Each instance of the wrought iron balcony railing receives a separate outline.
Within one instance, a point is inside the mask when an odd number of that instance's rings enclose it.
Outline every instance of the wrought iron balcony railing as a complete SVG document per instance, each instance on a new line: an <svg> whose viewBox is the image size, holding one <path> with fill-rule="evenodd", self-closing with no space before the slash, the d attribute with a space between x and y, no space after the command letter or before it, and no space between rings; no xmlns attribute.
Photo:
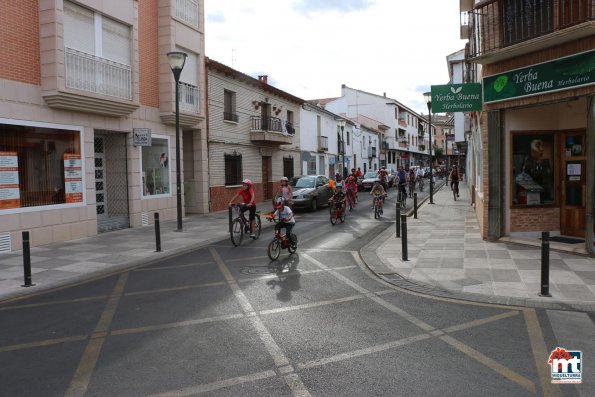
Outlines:
<svg viewBox="0 0 595 397"><path fill-rule="evenodd" d="M318 151L328 151L328 137L326 136L318 136Z"/></svg>
<svg viewBox="0 0 595 397"><path fill-rule="evenodd" d="M251 120L252 120L252 131L259 131L274 132L285 133L291 135L295 134L295 128L291 122L274 117L269 117L253 116Z"/></svg>
<svg viewBox="0 0 595 397"><path fill-rule="evenodd" d="M77 50L65 47L65 81L66 87L119 98L130 100L132 99L132 71L130 66L85 53Z"/></svg>
<svg viewBox="0 0 595 397"><path fill-rule="evenodd" d="M179 89L178 93L180 110L191 113L199 113L199 92L198 87L187 83L179 82Z"/></svg>

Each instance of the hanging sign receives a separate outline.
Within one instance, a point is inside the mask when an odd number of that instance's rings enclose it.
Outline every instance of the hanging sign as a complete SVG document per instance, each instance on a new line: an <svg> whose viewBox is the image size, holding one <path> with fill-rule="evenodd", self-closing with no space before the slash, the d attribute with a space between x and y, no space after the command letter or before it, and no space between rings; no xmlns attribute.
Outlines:
<svg viewBox="0 0 595 397"><path fill-rule="evenodd" d="M19 208L20 206L20 193L19 182L18 159L17 152L0 152L0 209Z"/></svg>
<svg viewBox="0 0 595 397"><path fill-rule="evenodd" d="M465 84L458 84L436 85L431 85L431 102L432 112L437 113L479 111L482 109L481 90L481 83L467 83Z"/></svg>
<svg viewBox="0 0 595 397"><path fill-rule="evenodd" d="M483 95L484 103L495 102L512 99L537 95L542 93L558 91L595 84L595 51L590 51L555 60L486 77L483 80L484 91Z"/></svg>
<svg viewBox="0 0 595 397"><path fill-rule="evenodd" d="M136 146L152 146L151 131L151 129L147 128L133 128L133 145Z"/></svg>
<svg viewBox="0 0 595 397"><path fill-rule="evenodd" d="M81 155L77 154L64 154L64 165L65 187L65 203L79 203L83 201L82 165Z"/></svg>

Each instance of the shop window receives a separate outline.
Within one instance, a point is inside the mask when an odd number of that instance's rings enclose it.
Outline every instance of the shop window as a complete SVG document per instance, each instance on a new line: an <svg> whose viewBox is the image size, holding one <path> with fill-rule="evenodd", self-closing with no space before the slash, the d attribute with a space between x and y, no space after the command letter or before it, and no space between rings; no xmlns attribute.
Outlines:
<svg viewBox="0 0 595 397"><path fill-rule="evenodd" d="M80 147L80 132L68 130L22 125L0 124L0 210L24 207L30 207L83 202L83 174Z"/></svg>
<svg viewBox="0 0 595 397"><path fill-rule="evenodd" d="M555 204L556 197L555 192L555 174L554 169L556 156L554 134L516 133L512 135L512 172L513 176L512 185L512 204L521 206L548 205Z"/></svg>
<svg viewBox="0 0 595 397"><path fill-rule="evenodd" d="M242 180L242 154L224 154L225 166L225 185L227 186L240 185Z"/></svg>
<svg viewBox="0 0 595 397"><path fill-rule="evenodd" d="M167 195L171 195L170 180L169 142L169 138L161 138L152 136L152 146L145 146L141 147L142 153L142 172L143 196Z"/></svg>

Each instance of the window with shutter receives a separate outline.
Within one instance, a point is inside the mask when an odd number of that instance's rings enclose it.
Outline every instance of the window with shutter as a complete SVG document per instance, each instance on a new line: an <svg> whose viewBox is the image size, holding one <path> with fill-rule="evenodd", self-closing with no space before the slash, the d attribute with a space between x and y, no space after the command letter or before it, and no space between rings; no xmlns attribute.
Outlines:
<svg viewBox="0 0 595 397"><path fill-rule="evenodd" d="M102 57L107 59L127 65L131 64L130 31L130 29L125 25L105 17L102 17Z"/></svg>
<svg viewBox="0 0 595 397"><path fill-rule="evenodd" d="M94 19L94 13L87 9L66 1L64 3L64 45L66 47L92 55L95 55L95 42Z"/></svg>
<svg viewBox="0 0 595 397"><path fill-rule="evenodd" d="M198 86L198 56L197 54L182 48L176 46L175 51L183 52L187 54L187 57L180 77L180 81L194 86Z"/></svg>

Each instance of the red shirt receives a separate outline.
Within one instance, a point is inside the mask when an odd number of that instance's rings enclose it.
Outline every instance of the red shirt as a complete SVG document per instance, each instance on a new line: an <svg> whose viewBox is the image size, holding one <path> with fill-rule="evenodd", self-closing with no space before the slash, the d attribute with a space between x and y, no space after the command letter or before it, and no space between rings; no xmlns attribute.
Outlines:
<svg viewBox="0 0 595 397"><path fill-rule="evenodd" d="M252 200L252 202L250 202L251 197L253 196L254 192L252 188L251 188L244 190L245 189L240 189L239 193L242 197L244 205L245 204L255 204L255 200Z"/></svg>

